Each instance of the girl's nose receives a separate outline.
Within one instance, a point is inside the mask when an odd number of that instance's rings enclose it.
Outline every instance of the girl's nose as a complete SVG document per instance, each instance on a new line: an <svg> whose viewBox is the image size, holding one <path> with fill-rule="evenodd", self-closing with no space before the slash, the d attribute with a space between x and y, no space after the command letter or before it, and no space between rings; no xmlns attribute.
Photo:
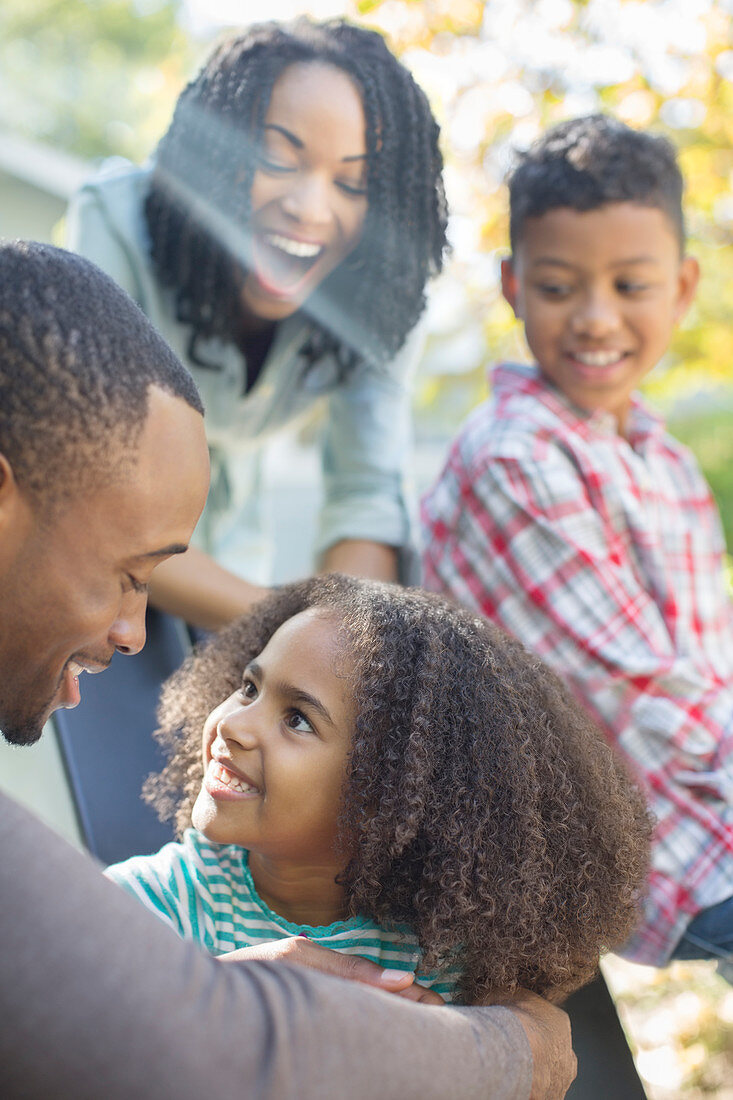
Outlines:
<svg viewBox="0 0 733 1100"><path fill-rule="evenodd" d="M256 701L235 708L229 711L221 717L217 725L217 735L224 741L230 740L235 742L243 748L253 748L259 743L260 735L260 723Z"/></svg>
<svg viewBox="0 0 733 1100"><path fill-rule="evenodd" d="M330 191L326 181L313 173L300 175L293 179L291 184L281 201L282 208L288 216L305 227L320 228L328 224L332 216Z"/></svg>
<svg viewBox="0 0 733 1100"><path fill-rule="evenodd" d="M586 295L579 304L572 318L573 327L576 334L597 338L604 337L618 329L620 322L618 310L610 296L601 292L594 292Z"/></svg>

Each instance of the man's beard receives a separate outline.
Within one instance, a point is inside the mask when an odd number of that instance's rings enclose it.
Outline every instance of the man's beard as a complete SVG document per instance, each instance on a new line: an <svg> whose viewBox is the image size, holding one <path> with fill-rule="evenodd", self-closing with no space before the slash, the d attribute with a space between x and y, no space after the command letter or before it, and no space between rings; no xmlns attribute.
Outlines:
<svg viewBox="0 0 733 1100"><path fill-rule="evenodd" d="M5 740L10 744L20 746L28 746L36 743L41 737L51 703L50 699L40 712L32 716L17 715L0 716L0 730Z"/></svg>

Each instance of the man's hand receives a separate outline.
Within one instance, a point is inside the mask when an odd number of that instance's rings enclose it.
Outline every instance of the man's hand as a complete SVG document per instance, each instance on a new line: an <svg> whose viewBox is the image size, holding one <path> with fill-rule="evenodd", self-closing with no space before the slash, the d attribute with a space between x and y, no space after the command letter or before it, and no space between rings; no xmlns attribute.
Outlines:
<svg viewBox="0 0 733 1100"><path fill-rule="evenodd" d="M577 1063L571 1044L571 1031L569 1018L564 1012L541 997L523 990L517 997L505 1003L517 1016L527 1036L533 1057L533 1073L530 1100L562 1100L576 1075Z"/></svg>
<svg viewBox="0 0 733 1100"><path fill-rule="evenodd" d="M318 944L303 936L296 936L267 942L257 946L241 949L218 956L224 962L280 961L307 967L342 978L363 983L423 1004L442 1005L444 1001L440 995L414 982L413 973L383 968L363 957L341 953Z"/></svg>

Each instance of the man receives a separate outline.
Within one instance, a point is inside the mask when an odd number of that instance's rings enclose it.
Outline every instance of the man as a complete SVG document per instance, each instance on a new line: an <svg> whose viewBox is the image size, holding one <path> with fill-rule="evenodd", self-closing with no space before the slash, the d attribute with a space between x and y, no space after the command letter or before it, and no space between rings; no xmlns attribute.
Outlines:
<svg viewBox="0 0 733 1100"><path fill-rule="evenodd" d="M529 996L510 1008L435 1009L392 994L405 984L364 960L340 956L302 940L286 940L246 954L248 965L224 965L182 941L99 875L95 867L10 800L0 796L0 1090L4 1098L66 1096L84 1098L237 1096L278 1098L464 1097L552 1099L563 1096L573 1071L566 1022L560 1012ZM155 564L184 549L203 505L207 486L207 455L200 401L188 375L127 296L88 262L45 245L0 245L0 726L8 740L22 745L36 741L50 712L81 701L80 674L103 671L115 649L132 654L143 646L146 587ZM306 966L356 980L347 982L305 970Z"/></svg>

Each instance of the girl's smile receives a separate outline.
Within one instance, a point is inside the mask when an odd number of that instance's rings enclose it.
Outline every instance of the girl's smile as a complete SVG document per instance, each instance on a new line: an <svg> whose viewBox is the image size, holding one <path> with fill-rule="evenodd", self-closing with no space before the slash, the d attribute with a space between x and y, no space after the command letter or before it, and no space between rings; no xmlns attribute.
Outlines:
<svg viewBox="0 0 733 1100"><path fill-rule="evenodd" d="M257 888L272 880L295 882L302 877L321 877L331 884L347 860L338 845L338 822L355 717L350 659L337 624L322 611L308 610L289 619L275 632L259 656L246 667L241 687L209 715L203 733L204 780L192 814L193 824L214 842L239 845L250 851L250 866Z"/></svg>
<svg viewBox="0 0 733 1100"><path fill-rule="evenodd" d="M244 798L258 796L262 793L260 789L230 765L228 766L212 757L205 772L204 781L205 788L213 798L222 800Z"/></svg>

